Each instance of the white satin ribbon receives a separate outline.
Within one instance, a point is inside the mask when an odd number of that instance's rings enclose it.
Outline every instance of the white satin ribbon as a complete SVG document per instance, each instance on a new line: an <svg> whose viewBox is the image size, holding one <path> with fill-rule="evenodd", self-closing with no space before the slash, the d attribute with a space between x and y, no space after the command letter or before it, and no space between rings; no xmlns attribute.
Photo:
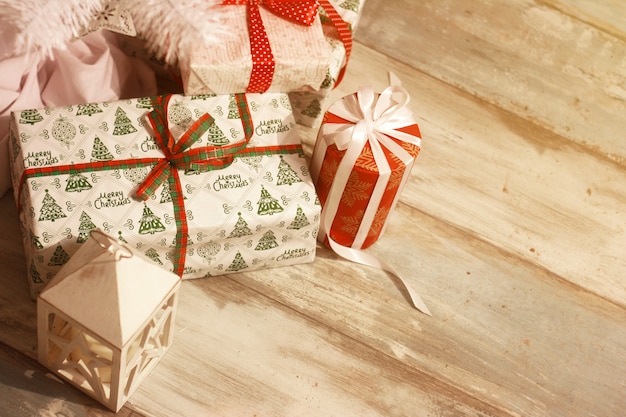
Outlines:
<svg viewBox="0 0 626 417"><path fill-rule="evenodd" d="M406 165L402 180L391 206L391 211L395 207L402 189L410 174L414 158L390 137L419 146L421 142L420 138L397 130L414 122L412 113L407 106L410 100L408 93L393 74L390 74L391 85L381 93L378 97L370 87L361 87L356 94L344 98L331 105L328 111L348 121L350 123L324 123L319 132L311 162L311 172L313 180L317 183L327 147L333 144L345 153L339 165L322 210L319 235L321 240L327 239L332 250L339 255L354 262L382 269L396 277L407 291L411 304L425 314L432 315L420 297L392 266L372 255L366 253L361 249L375 218L392 171L382 147L386 148ZM364 147L369 143L379 175L354 241L351 247L346 247L333 240L329 234L332 224L337 213L342 195L352 170ZM386 221L381 231L381 236L386 226Z"/></svg>

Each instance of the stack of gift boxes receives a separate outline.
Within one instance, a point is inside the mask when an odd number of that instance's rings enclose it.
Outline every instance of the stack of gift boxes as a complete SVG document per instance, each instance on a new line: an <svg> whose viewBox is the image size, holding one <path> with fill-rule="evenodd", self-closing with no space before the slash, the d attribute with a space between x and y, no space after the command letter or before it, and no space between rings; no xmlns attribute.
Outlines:
<svg viewBox="0 0 626 417"><path fill-rule="evenodd" d="M345 28L353 29L361 5L358 1L303 1L294 12L292 1L283 9L281 2L271 2L266 6L238 1L226 2L221 16L233 29L226 42L195 49L179 67L183 93L99 103L78 103L64 107L25 110L13 112L9 145L14 195L20 211L31 292L35 297L87 239L91 229L99 228L183 278L197 278L312 261L314 256L321 208L300 143L297 115L308 114L320 122L322 102L341 70L347 66L345 51L351 41L338 48L332 31L325 32L320 14L346 15ZM308 107L294 110L293 102L304 103L304 99L289 100L295 92L303 97L316 97L316 114Z"/></svg>
<svg viewBox="0 0 626 417"><path fill-rule="evenodd" d="M93 279L93 269L83 268L99 256L108 256L113 263L124 263L118 247L177 278L194 279L314 261L317 240L328 241L325 233L319 237L322 205L329 197L326 186L321 202L300 143L299 126L320 127L330 92L342 78L350 56L352 38L364 0L331 0L292 2L223 1L228 11L220 15L231 29L223 42L206 48L196 47L178 67L182 91L158 96L17 111L12 114L9 144L14 197L18 206L31 295L39 298L44 317L40 317L40 361L51 369L64 368L60 375L116 411L133 391L128 389L117 397L110 380L104 381L98 367L89 366L90 361L115 367L114 355L59 359L59 341L67 344L73 327L89 333L91 325L58 314L61 325L45 317L63 298L61 289L71 292L72 285L61 285L65 279ZM363 205L361 215L369 218L371 233L362 234L369 245L376 240L419 151L419 130L409 114L405 123L414 139L399 146L402 158L388 151L381 156L397 173L386 178L383 187L389 191L374 210ZM133 334L113 345L109 340L83 336L80 343L88 352L94 344L131 356ZM344 150L334 144L328 158L318 157L335 170L316 168L316 178L326 171L332 180ZM172 307L172 286L165 281L163 298L151 295L156 314L163 314L162 304ZM370 162L371 147L361 151L372 194L379 177ZM127 269L115 267L103 274L110 280ZM360 170L356 163L355 174L342 187L348 187ZM139 329L155 321L148 316ZM124 373L114 370L113 375L124 380ZM357 124L345 116L338 121ZM66 370L72 362L75 374ZM356 199L367 202L369 194ZM356 239L348 237L347 247ZM92 254L104 250L105 255Z"/></svg>

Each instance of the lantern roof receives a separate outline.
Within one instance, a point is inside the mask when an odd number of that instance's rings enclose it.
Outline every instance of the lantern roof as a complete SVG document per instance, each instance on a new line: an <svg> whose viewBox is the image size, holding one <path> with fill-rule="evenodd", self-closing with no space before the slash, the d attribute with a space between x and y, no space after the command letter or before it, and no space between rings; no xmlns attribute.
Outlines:
<svg viewBox="0 0 626 417"><path fill-rule="evenodd" d="M180 281L178 276L156 265L152 261L133 253L109 236L101 232L99 236L93 235L79 249L46 287L39 297L89 330L113 345L121 349L165 301L167 297ZM103 235L107 239L107 243L103 245Z"/></svg>

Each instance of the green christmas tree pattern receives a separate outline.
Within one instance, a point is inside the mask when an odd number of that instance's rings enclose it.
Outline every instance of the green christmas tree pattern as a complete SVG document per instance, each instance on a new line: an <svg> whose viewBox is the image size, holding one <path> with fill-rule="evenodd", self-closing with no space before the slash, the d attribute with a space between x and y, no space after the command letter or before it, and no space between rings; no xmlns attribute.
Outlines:
<svg viewBox="0 0 626 417"><path fill-rule="evenodd" d="M170 203L174 200L172 200L171 190L170 186L169 181L164 181L161 186L160 203ZM190 173L195 173L199 174L201 172L193 171ZM183 199L187 199L187 197L183 195ZM187 174L186 170L184 174Z"/></svg>
<svg viewBox="0 0 626 417"><path fill-rule="evenodd" d="M114 159L113 155L106 146L101 140L98 136L95 136L94 141L92 148L91 155L91 162L100 162L109 161Z"/></svg>
<svg viewBox="0 0 626 417"><path fill-rule="evenodd" d="M278 246L278 244L276 240L276 238L272 230L267 230L263 235L255 248L255 250L266 250L274 248Z"/></svg>
<svg viewBox="0 0 626 417"><path fill-rule="evenodd" d="M116 110L115 116L116 116L114 124L114 129L112 134L117 136L122 135L130 134L136 132L137 130L133 125L131 121L128 117L125 111L119 106Z"/></svg>
<svg viewBox="0 0 626 417"><path fill-rule="evenodd" d="M94 114L98 113L102 113L104 111L95 103L90 103L86 104L79 104L78 107L76 115L79 116L84 115L91 116Z"/></svg>
<svg viewBox="0 0 626 417"><path fill-rule="evenodd" d="M44 248L39 239L33 232L29 230L30 240L32 245L39 250L44 249Z"/></svg>
<svg viewBox="0 0 626 417"><path fill-rule="evenodd" d="M156 263L160 265L163 265L163 263L160 259L158 252L153 248L149 248L145 253L146 256L151 259Z"/></svg>
<svg viewBox="0 0 626 417"><path fill-rule="evenodd" d="M234 93L229 96L228 114L227 118L230 119L240 119L240 115Z"/></svg>
<svg viewBox="0 0 626 417"><path fill-rule="evenodd" d="M83 210L79 219L80 223L78 227L78 232L77 243L81 244L85 242L89 239L91 231L97 228L97 227L93 222L90 216Z"/></svg>
<svg viewBox="0 0 626 417"><path fill-rule="evenodd" d="M305 214L303 210L300 206L298 206L295 218L294 219L287 228L287 229L291 229L298 230L306 226L310 225L310 223Z"/></svg>
<svg viewBox="0 0 626 417"><path fill-rule="evenodd" d="M138 234L152 234L165 231L166 227L162 223L160 219L152 212L150 208L144 205L142 216L139 222L140 224Z"/></svg>
<svg viewBox="0 0 626 417"><path fill-rule="evenodd" d="M73 140L75 137L77 132L76 127L66 118L61 116L54 121L51 131L52 136L58 141L69 148L73 144Z"/></svg>
<svg viewBox="0 0 626 417"><path fill-rule="evenodd" d="M50 260L48 263L48 266L61 266L65 264L69 259L70 257L61 245L57 245L55 249L55 251Z"/></svg>
<svg viewBox="0 0 626 417"><path fill-rule="evenodd" d="M201 245L197 250L198 255L200 256L210 264L216 259L215 257L220 250L221 246L218 242L210 241Z"/></svg>
<svg viewBox="0 0 626 417"><path fill-rule="evenodd" d="M123 237L122 232L123 231L118 231L118 238L117 236L118 242L119 242L123 243L128 244L128 241Z"/></svg>
<svg viewBox="0 0 626 417"><path fill-rule="evenodd" d="M188 233L187 235L187 245L190 246L195 244L190 235ZM174 236L170 244L170 248L176 248L176 236Z"/></svg>
<svg viewBox="0 0 626 417"><path fill-rule="evenodd" d="M240 211L238 214L238 219L235 226L233 230L227 238L238 238L244 236L251 235L253 234L251 230L248 226L248 224L242 217Z"/></svg>
<svg viewBox="0 0 626 417"><path fill-rule="evenodd" d="M138 98L137 101L136 107L142 109L153 109L152 100L150 97L145 97L143 98Z"/></svg>
<svg viewBox="0 0 626 417"><path fill-rule="evenodd" d="M31 261L30 270L30 275L32 282L36 284L40 284L44 283L44 282L41 277L41 276L36 267L34 261Z"/></svg>
<svg viewBox="0 0 626 417"><path fill-rule="evenodd" d="M43 117L39 114L38 110L23 110L25 111L21 111L19 123L22 124L27 124L34 125L34 124L43 120Z"/></svg>
<svg viewBox="0 0 626 417"><path fill-rule="evenodd" d="M40 210L40 214L39 221L48 220L54 222L56 219L68 217L64 213L61 206L57 204L55 199L50 195L47 189L45 191L45 195L42 202L42 206Z"/></svg>
<svg viewBox="0 0 626 417"><path fill-rule="evenodd" d="M303 115L313 118L317 118L320 115L321 111L321 105L319 100L317 99L313 99L302 112Z"/></svg>
<svg viewBox="0 0 626 417"><path fill-rule="evenodd" d="M298 182L302 182L302 181L297 174L291 167L284 159L282 155L280 155L280 161L278 169L277 178L277 185L285 185L283 184L291 185Z"/></svg>
<svg viewBox="0 0 626 417"><path fill-rule="evenodd" d="M209 127L207 133L207 139L209 143L213 145L220 146L228 144L229 142L228 138L224 134L223 132L214 121Z"/></svg>
<svg viewBox="0 0 626 417"><path fill-rule="evenodd" d="M79 173L72 173L66 180L67 184L65 190L67 192L79 192L91 189L92 187L87 178L83 175Z"/></svg>
<svg viewBox="0 0 626 417"><path fill-rule="evenodd" d="M344 9L349 10L355 13L358 13L359 7L359 0L347 0L343 2L338 6Z"/></svg>
<svg viewBox="0 0 626 417"><path fill-rule="evenodd" d="M325 89L330 88L333 84L334 80L331 75L329 70L329 72L327 72L326 76L320 87L321 89ZM320 107L320 112L321 110L321 105Z"/></svg>
<svg viewBox="0 0 626 417"><path fill-rule="evenodd" d="M257 213L260 215L270 215L284 211L283 207L279 204L277 199L273 198L266 189L262 186L260 198L258 202L259 207Z"/></svg>
<svg viewBox="0 0 626 417"><path fill-rule="evenodd" d="M172 202L172 198L170 190L169 181L165 181L162 183L161 190L160 199L160 203L170 203Z"/></svg>
<svg viewBox="0 0 626 417"><path fill-rule="evenodd" d="M248 266L240 252L238 251L235 257L230 265L226 270L226 271L233 272L239 271L243 269L248 268Z"/></svg>

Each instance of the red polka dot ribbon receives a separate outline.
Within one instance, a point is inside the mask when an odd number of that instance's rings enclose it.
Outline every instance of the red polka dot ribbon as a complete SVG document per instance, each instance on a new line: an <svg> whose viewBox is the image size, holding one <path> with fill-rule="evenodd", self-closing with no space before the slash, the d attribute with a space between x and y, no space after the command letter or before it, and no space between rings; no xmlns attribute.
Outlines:
<svg viewBox="0 0 626 417"><path fill-rule="evenodd" d="M276 15L296 23L309 26L313 24L318 11L319 4L318 0L310 1L276 0L224 0L221 5L247 5L250 43L253 65L249 83L246 93L257 93L266 92L269 88L273 78L275 67L275 62L268 37L261 16L259 8L261 5Z"/></svg>
<svg viewBox="0 0 626 417"><path fill-rule="evenodd" d="M320 4L333 25L338 32L340 40L343 44L346 52L345 62L341 69L333 88L336 88L342 80L345 73L352 49L353 38L352 40L352 28L348 23L344 21L340 14L336 10L329 0L320 0Z"/></svg>

